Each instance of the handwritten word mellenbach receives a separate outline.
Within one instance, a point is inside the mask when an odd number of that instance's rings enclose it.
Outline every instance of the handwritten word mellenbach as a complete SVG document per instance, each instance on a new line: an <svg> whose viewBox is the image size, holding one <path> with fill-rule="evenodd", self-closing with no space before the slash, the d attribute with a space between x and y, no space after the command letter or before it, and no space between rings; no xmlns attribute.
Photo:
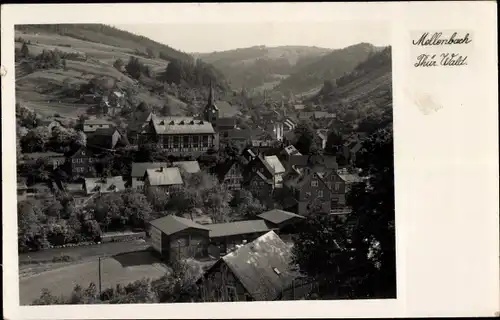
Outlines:
<svg viewBox="0 0 500 320"><path fill-rule="evenodd" d="M412 40L413 45L428 46L452 45L459 44L468 44L473 41L469 37L469 33L466 34L461 38L457 36L457 32L454 32L450 37L445 39L441 39L443 33L439 32L435 32L430 38L428 32L422 34L418 40Z"/></svg>
<svg viewBox="0 0 500 320"><path fill-rule="evenodd" d="M463 56L456 53L443 53L438 56L435 54L420 54L417 58L417 62L413 65L416 67L426 67L449 66L462 66L467 65L467 56Z"/></svg>

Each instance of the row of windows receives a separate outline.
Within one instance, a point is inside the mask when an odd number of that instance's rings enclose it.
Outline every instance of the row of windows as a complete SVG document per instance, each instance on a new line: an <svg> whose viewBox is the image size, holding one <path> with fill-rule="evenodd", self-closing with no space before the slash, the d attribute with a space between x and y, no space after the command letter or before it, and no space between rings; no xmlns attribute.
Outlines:
<svg viewBox="0 0 500 320"><path fill-rule="evenodd" d="M311 180L311 186L314 187L318 187L319 183L318 180ZM341 183L337 182L334 185L334 189L335 191L339 191L340 189ZM330 189L332 188L332 184L331 182L327 182L327 184Z"/></svg>
<svg viewBox="0 0 500 320"><path fill-rule="evenodd" d="M93 158L74 158L73 160L72 158L72 163L76 163L74 164L81 163L85 163L85 162L87 159L89 163L92 163L93 162Z"/></svg>
<svg viewBox="0 0 500 320"><path fill-rule="evenodd" d="M168 137L163 137L162 140L163 144L169 148L196 148L201 147L208 148L211 141L211 137L207 136L170 136Z"/></svg>

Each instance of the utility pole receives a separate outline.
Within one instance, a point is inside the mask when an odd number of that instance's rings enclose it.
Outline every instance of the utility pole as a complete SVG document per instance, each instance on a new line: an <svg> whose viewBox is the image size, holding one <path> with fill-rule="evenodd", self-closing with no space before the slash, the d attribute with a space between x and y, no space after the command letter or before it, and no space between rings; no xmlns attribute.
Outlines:
<svg viewBox="0 0 500 320"><path fill-rule="evenodd" d="M99 295L100 297L102 292L101 288L102 290L101 279L101 258L99 255L98 260L98 267L99 275L98 273L99 289Z"/></svg>

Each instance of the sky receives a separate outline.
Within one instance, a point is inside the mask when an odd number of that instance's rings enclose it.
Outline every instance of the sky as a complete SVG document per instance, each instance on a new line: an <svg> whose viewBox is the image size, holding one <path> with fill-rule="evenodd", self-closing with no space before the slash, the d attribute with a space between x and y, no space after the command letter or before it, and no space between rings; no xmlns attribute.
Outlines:
<svg viewBox="0 0 500 320"><path fill-rule="evenodd" d="M334 49L338 49L362 42L367 42L377 46L389 46L390 32L389 25L379 22L281 22L255 23L244 22L246 23L197 23L155 24L113 25L117 28L148 37L153 40L167 45L175 49L190 53L204 53L250 47L259 45L272 46L294 45L307 46L313 46Z"/></svg>

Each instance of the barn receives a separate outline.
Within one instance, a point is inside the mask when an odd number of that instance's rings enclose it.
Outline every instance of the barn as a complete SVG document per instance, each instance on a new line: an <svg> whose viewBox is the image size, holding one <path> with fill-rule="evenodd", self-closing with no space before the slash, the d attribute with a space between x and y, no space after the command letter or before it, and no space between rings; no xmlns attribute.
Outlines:
<svg viewBox="0 0 500 320"><path fill-rule="evenodd" d="M163 260L171 262L178 261L178 259L193 258L203 258L208 256L209 230L206 226L201 225L191 220L173 215L169 215L149 222L151 227L150 231L153 249L161 256Z"/></svg>

